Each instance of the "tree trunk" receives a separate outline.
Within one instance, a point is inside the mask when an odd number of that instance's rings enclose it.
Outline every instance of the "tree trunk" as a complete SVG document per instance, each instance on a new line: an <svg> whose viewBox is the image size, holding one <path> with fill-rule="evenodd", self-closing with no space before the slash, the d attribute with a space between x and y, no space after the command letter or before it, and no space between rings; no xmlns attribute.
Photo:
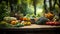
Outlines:
<svg viewBox="0 0 60 34"><path fill-rule="evenodd" d="M9 0L11 12L10 10L10 16L14 17L12 16L14 16L13 8L12 3L13 5L13 0Z"/></svg>
<svg viewBox="0 0 60 34"><path fill-rule="evenodd" d="M34 12L35 16L36 14L36 0L33 0Z"/></svg>
<svg viewBox="0 0 60 34"><path fill-rule="evenodd" d="M53 9L55 9L55 5L57 2L57 0L54 0Z"/></svg>
<svg viewBox="0 0 60 34"><path fill-rule="evenodd" d="M60 0L59 1L59 9L60 7Z"/></svg>
<svg viewBox="0 0 60 34"><path fill-rule="evenodd" d="M53 0L49 0L49 4L50 8L49 6L50 11L52 11L52 5L51 1Z"/></svg>
<svg viewBox="0 0 60 34"><path fill-rule="evenodd" d="M21 14L22 12L25 17L27 13L26 9L27 11L27 3L23 3L27 0L21 0L21 7L20 5L21 10L20 8Z"/></svg>
<svg viewBox="0 0 60 34"><path fill-rule="evenodd" d="M59 1L59 20L60 18L60 0Z"/></svg>
<svg viewBox="0 0 60 34"><path fill-rule="evenodd" d="M44 0L44 8L46 14L48 10L47 9L46 0Z"/></svg>

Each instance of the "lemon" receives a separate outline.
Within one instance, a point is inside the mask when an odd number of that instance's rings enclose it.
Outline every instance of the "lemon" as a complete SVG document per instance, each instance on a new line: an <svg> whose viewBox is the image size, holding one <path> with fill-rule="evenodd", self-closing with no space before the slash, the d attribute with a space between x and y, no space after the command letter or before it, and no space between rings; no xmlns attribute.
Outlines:
<svg viewBox="0 0 60 34"><path fill-rule="evenodd" d="M29 25L31 25L31 22L26 23Z"/></svg>

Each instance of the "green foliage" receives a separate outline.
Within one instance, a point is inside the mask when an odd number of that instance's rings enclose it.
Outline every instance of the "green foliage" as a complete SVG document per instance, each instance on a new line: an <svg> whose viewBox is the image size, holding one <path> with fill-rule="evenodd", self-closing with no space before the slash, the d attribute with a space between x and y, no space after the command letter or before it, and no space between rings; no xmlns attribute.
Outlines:
<svg viewBox="0 0 60 34"><path fill-rule="evenodd" d="M2 3L0 3L0 21L3 20L4 17L8 15L7 12L7 7L6 2L2 1Z"/></svg>
<svg viewBox="0 0 60 34"><path fill-rule="evenodd" d="M30 14L26 14L26 17L30 17L31 15Z"/></svg>
<svg viewBox="0 0 60 34"><path fill-rule="evenodd" d="M37 14L36 17L41 17L41 15L39 14Z"/></svg>
<svg viewBox="0 0 60 34"><path fill-rule="evenodd" d="M36 15L32 14L26 14L27 19L28 17L31 18L38 18L42 16L39 14Z"/></svg>

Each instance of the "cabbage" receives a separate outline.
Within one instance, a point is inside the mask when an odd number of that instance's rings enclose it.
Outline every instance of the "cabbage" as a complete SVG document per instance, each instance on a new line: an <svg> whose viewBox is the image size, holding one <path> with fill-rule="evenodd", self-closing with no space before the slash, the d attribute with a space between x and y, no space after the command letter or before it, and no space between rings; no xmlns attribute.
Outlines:
<svg viewBox="0 0 60 34"><path fill-rule="evenodd" d="M34 23L39 24L45 24L48 20L49 19L45 17L41 17Z"/></svg>
<svg viewBox="0 0 60 34"><path fill-rule="evenodd" d="M4 19L3 20L7 22L9 22L13 20L18 20L14 17L4 17Z"/></svg>

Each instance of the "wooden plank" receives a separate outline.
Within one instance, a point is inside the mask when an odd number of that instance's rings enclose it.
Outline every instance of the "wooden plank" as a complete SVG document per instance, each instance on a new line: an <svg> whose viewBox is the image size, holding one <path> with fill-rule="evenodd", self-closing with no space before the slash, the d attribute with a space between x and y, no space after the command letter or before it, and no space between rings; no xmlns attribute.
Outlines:
<svg viewBox="0 0 60 34"><path fill-rule="evenodd" d="M22 28L56 28L60 27L60 26L56 26L46 25L39 25L33 24L29 26L19 27Z"/></svg>

